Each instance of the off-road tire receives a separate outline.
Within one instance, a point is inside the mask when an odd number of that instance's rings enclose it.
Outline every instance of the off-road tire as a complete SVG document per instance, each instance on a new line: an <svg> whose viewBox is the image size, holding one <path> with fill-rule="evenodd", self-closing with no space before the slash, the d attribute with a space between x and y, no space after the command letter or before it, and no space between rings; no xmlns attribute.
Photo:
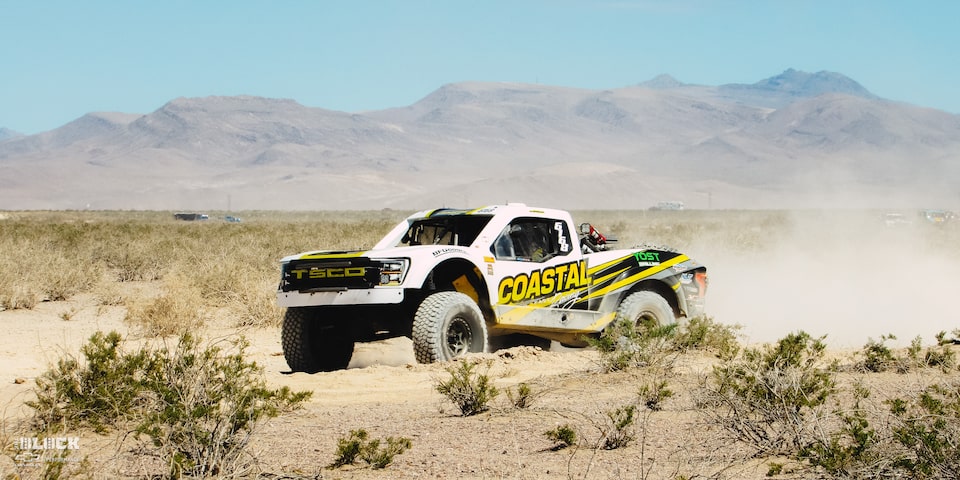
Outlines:
<svg viewBox="0 0 960 480"><path fill-rule="evenodd" d="M317 309L297 308L287 308L284 316L281 335L283 351L286 362L293 372L317 373L315 372L339 370L347 367L352 357L355 341L344 332L344 328L332 320L322 318L322 311Z"/></svg>
<svg viewBox="0 0 960 480"><path fill-rule="evenodd" d="M470 352L485 352L487 348L487 338L486 325L482 314L476 303L468 296L459 292L445 291L431 294L422 301L415 313L412 330L412 335L415 357L419 363L431 363L451 360Z"/></svg>
<svg viewBox="0 0 960 480"><path fill-rule="evenodd" d="M673 311L666 299L654 292L648 291L640 291L628 295L620 304L617 310L615 323L627 321L638 327L646 328L673 324L677 321Z"/></svg>

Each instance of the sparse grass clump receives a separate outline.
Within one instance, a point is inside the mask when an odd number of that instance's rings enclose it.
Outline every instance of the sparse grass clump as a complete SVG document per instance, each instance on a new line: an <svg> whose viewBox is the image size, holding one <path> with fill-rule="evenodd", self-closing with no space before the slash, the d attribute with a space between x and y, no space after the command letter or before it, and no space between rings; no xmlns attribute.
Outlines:
<svg viewBox="0 0 960 480"><path fill-rule="evenodd" d="M512 405L518 409L524 409L530 407L536 396L529 384L524 382L517 385L515 389L507 389L507 395Z"/></svg>
<svg viewBox="0 0 960 480"><path fill-rule="evenodd" d="M636 438L635 429L634 425L636 420L637 409L635 405L626 405L604 412L604 419L596 426L600 431L600 437L598 441L597 448L601 448L607 450L612 450L625 447Z"/></svg>
<svg viewBox="0 0 960 480"><path fill-rule="evenodd" d="M488 410L490 402L499 395L499 391L492 383L487 374L475 371L480 362L476 361L458 360L454 366L446 368L450 376L447 380L438 382L435 387L437 391L446 397L458 407L462 416L471 416ZM486 365L488 370L490 365L488 361Z"/></svg>
<svg viewBox="0 0 960 480"><path fill-rule="evenodd" d="M559 450L576 445L578 440L577 434L573 427L568 424L563 424L545 432L544 435L550 440L555 443L553 450Z"/></svg>
<svg viewBox="0 0 960 480"><path fill-rule="evenodd" d="M403 453L412 447L412 442L409 438L401 437L388 437L382 442L378 439L368 440L369 435L367 431L363 429L351 430L349 437L338 439L336 458L330 468L338 468L343 466L356 464L357 460L362 460L374 469L382 469L390 465L393 461L394 457Z"/></svg>
<svg viewBox="0 0 960 480"><path fill-rule="evenodd" d="M660 379L656 379L651 382L641 385L638 391L639 398L642 404L652 411L660 411L663 407L663 401L670 397L674 396L674 392L670 389L666 380Z"/></svg>

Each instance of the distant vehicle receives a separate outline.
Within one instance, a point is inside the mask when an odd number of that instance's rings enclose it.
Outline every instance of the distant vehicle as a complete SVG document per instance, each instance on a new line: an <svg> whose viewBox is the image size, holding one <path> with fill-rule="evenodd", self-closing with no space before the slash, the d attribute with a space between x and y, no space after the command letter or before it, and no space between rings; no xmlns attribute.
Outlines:
<svg viewBox="0 0 960 480"><path fill-rule="evenodd" d="M955 216L952 212L941 210L921 210L920 215L921 219L933 224L941 224L946 222L955 218Z"/></svg>
<svg viewBox="0 0 960 480"><path fill-rule="evenodd" d="M685 206L683 202L679 201L664 201L656 203L658 204L650 208L650 210L684 210Z"/></svg>
<svg viewBox="0 0 960 480"><path fill-rule="evenodd" d="M208 220L209 218L208 214L196 213L182 213L175 213L173 217L177 220L188 221L197 221Z"/></svg>
<svg viewBox="0 0 960 480"><path fill-rule="evenodd" d="M229 223L241 223L242 219L238 217L228 215L224 217L224 220Z"/></svg>

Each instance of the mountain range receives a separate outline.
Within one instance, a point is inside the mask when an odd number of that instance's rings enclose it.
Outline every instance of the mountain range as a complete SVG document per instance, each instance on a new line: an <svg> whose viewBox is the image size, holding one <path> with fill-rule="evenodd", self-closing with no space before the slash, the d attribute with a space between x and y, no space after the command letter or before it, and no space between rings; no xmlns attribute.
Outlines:
<svg viewBox="0 0 960 480"><path fill-rule="evenodd" d="M879 98L852 79L834 72L808 73L791 69L753 84L693 85L663 75L633 86L603 90L516 83L466 82L444 85L410 106L351 113L304 106L293 100L246 96L178 98L147 114L93 112L51 131L29 136L0 129L0 210L43 209L230 210L411 209L478 206L508 201L570 209L643 209L662 201L682 201L690 208L951 208L960 202L960 115Z"/></svg>

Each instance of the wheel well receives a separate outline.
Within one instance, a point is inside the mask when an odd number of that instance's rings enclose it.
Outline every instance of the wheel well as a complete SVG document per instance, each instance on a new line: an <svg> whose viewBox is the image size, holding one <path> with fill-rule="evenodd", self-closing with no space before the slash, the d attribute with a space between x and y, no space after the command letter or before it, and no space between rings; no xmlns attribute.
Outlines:
<svg viewBox="0 0 960 480"><path fill-rule="evenodd" d="M464 259L449 259L437 265L428 276L423 286L424 292L439 291L459 291L466 294L475 300L488 321L492 320L492 310L489 300L486 282L478 268L472 263Z"/></svg>
<svg viewBox="0 0 960 480"><path fill-rule="evenodd" d="M630 291L625 294L623 298L633 293L641 291L651 291L658 294L665 299L673 311L676 317L680 317L681 311L676 292L668 284L655 280L645 280L634 286Z"/></svg>

